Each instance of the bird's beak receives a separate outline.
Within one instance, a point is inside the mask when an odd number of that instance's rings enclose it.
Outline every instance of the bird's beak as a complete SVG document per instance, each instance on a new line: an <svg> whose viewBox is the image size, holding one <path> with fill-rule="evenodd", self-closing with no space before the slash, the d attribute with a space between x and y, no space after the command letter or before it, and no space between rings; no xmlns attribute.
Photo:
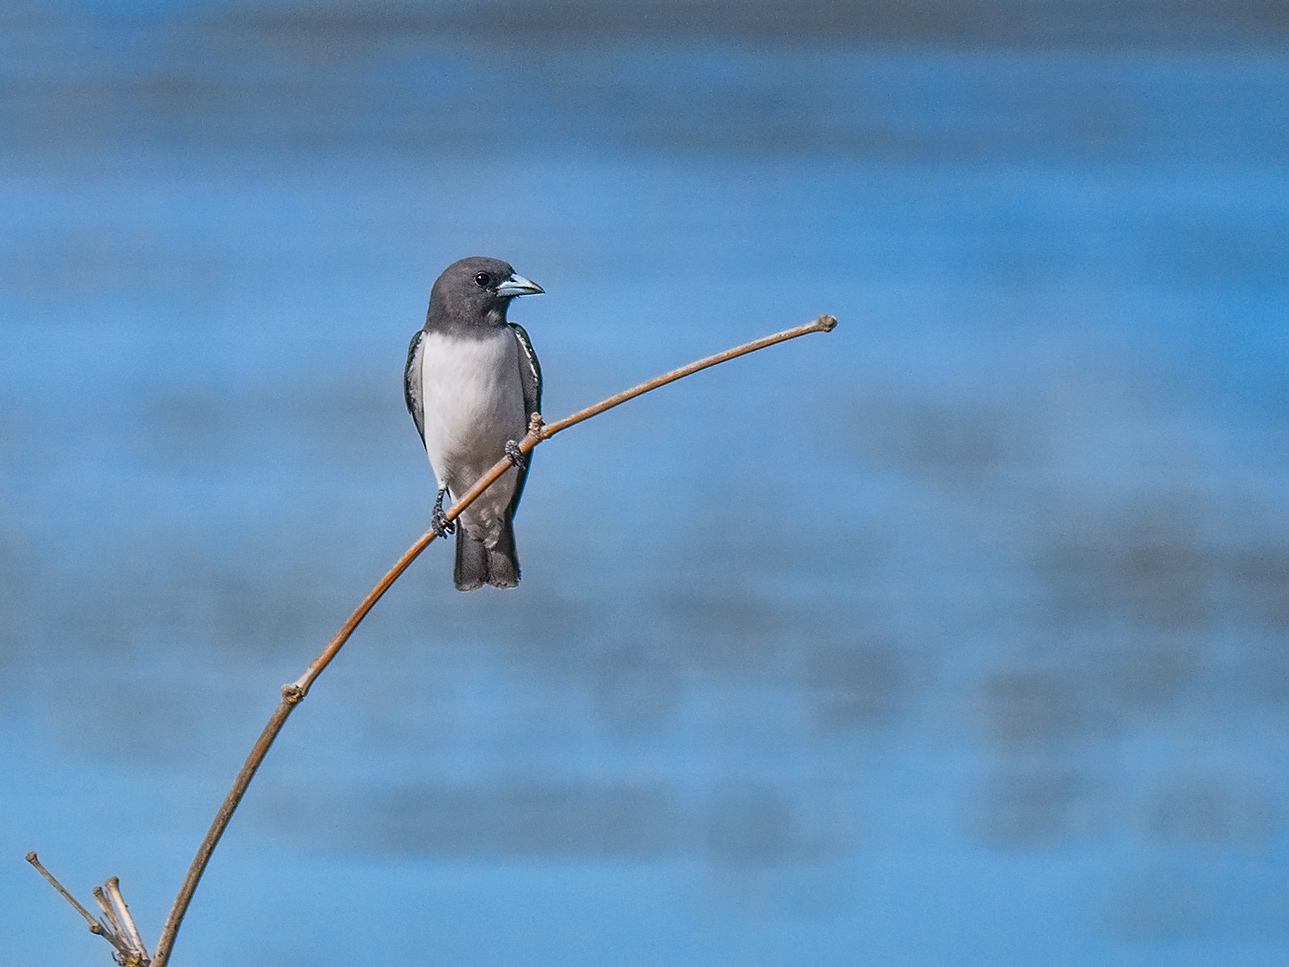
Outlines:
<svg viewBox="0 0 1289 967"><path fill-rule="evenodd" d="M496 290L497 295L504 297L510 297L534 294L540 294L544 292L541 286L517 274L513 274L508 278L499 284Z"/></svg>

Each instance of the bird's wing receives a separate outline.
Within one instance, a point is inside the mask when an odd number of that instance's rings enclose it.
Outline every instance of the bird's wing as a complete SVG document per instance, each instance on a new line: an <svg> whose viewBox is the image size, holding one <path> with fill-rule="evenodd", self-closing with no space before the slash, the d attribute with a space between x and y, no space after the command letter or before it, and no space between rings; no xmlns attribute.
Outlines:
<svg viewBox="0 0 1289 967"><path fill-rule="evenodd" d="M404 375L404 397L407 409L413 420L424 445L424 413L422 389L422 361L424 329L414 333L409 346Z"/></svg>
<svg viewBox="0 0 1289 967"><path fill-rule="evenodd" d="M534 413L541 411L542 376L539 362L526 331L518 323L507 323L515 333L520 349L520 373L526 417L530 417Z"/></svg>
<svg viewBox="0 0 1289 967"><path fill-rule="evenodd" d="M540 412L542 387L542 376L539 362L526 331L518 323L508 322L509 327L514 331L519 348L519 370L526 418ZM509 508L509 516L513 516L522 495L532 455L531 450L524 466L518 469L515 493Z"/></svg>

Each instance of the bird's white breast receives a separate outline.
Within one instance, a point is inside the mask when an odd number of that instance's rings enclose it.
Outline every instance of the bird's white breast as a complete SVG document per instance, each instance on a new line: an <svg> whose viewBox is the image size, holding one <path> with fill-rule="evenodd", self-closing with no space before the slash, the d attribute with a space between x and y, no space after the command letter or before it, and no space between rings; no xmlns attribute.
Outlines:
<svg viewBox="0 0 1289 967"><path fill-rule="evenodd" d="M457 496L502 456L506 441L521 439L527 427L518 364L518 343L512 330L507 327L466 337L430 332L423 337L421 366L424 436L427 453L440 486L449 485Z"/></svg>

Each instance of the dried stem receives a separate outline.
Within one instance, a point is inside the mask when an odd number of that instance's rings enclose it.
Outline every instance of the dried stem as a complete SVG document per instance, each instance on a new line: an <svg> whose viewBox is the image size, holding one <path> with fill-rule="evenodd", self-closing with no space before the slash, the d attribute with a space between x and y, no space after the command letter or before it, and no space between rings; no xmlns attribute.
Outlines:
<svg viewBox="0 0 1289 967"><path fill-rule="evenodd" d="M62 885L40 862L35 851L29 851L26 855L26 859L77 911L87 921L89 932L102 935L106 933L101 923L81 904Z"/></svg>
<svg viewBox="0 0 1289 967"><path fill-rule="evenodd" d="M115 933L119 934L123 933L121 925L102 887L96 886L92 888L92 894L107 920L108 924Z"/></svg>
<svg viewBox="0 0 1289 967"><path fill-rule="evenodd" d="M116 922L116 914L112 909L112 904L108 903L107 896L103 891L103 887L95 887L90 891L94 896L94 903L98 903L98 909L102 910L104 917L107 917L107 922L111 924L112 929L119 933L121 932L121 924Z"/></svg>
<svg viewBox="0 0 1289 967"><path fill-rule="evenodd" d="M120 955L119 961L127 964L136 953L144 953L144 961L134 957L134 962L138 964L146 962L146 953L142 951L141 942L137 952L133 949L129 940L121 935L120 926L105 897L102 889L96 886L92 891L96 901L103 910L110 924L105 924L93 917L90 913L40 862L35 851L29 851L26 855L27 860L77 911L86 921L90 932L105 938ZM122 898L121 909L125 906Z"/></svg>
<svg viewBox="0 0 1289 967"><path fill-rule="evenodd" d="M263 759L293 710L375 604L438 534L431 528L416 541L373 588L315 660L295 682L282 686L282 697L234 781L197 852L165 922L151 967L165 967L181 924L208 861ZM519 442L519 450L526 455L539 443L572 426L642 394L699 371L737 357L808 333L832 331L838 320L825 313L812 322L753 341L700 360L647 381L553 423L543 425L540 415L534 413L528 434ZM445 513L446 520L455 520L477 497L512 465L508 457L501 460ZM37 865L91 923L91 931L102 932L102 927L41 868ZM119 909L133 940L136 935L122 901Z"/></svg>
<svg viewBox="0 0 1289 967"><path fill-rule="evenodd" d="M135 952L142 955L143 960L147 960L146 949L120 890L118 877L112 876L105 881L106 890L117 913L117 920L124 926L126 934Z"/></svg>

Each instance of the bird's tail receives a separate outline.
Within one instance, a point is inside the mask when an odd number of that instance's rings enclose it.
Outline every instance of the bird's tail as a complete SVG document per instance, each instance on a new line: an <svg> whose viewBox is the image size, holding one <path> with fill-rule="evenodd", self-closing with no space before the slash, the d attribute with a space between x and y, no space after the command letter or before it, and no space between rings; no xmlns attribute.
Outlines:
<svg viewBox="0 0 1289 967"><path fill-rule="evenodd" d="M467 591L477 589L486 583L499 588L515 588L520 581L520 571L515 546L513 523L507 519L495 548L489 549L484 543L469 536L460 524L457 531L454 571L454 583L458 590Z"/></svg>

